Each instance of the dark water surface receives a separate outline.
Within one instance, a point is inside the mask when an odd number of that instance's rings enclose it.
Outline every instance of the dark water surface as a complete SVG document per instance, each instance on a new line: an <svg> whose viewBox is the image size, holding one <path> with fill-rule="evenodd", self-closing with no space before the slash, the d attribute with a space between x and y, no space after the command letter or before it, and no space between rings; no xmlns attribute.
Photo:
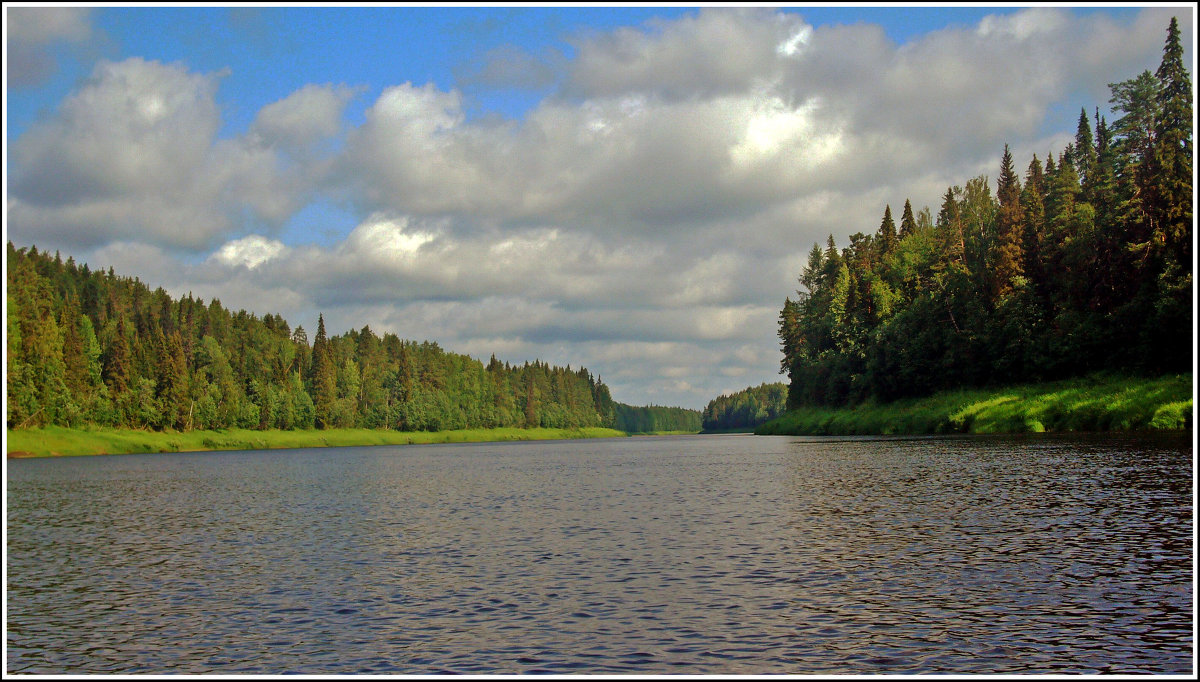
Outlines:
<svg viewBox="0 0 1200 682"><path fill-rule="evenodd" d="M1191 436L1176 439L1088 438L833 439L721 436L118 456L7 461L7 673L633 673L646 674L865 673L1192 673L1194 593Z"/></svg>

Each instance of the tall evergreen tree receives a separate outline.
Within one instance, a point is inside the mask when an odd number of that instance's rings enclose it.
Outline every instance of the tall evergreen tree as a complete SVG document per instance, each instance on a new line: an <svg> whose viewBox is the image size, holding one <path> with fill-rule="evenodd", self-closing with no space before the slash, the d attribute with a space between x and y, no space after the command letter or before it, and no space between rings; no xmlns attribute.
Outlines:
<svg viewBox="0 0 1200 682"><path fill-rule="evenodd" d="M1155 128L1156 136L1154 151L1155 167L1157 173L1156 194L1159 232L1155 238L1168 253L1167 257L1183 270L1190 264L1192 211L1192 130L1193 110L1191 81L1183 63L1178 20L1172 16L1163 53L1163 59L1156 73L1160 86L1157 96L1159 115Z"/></svg>
<svg viewBox="0 0 1200 682"><path fill-rule="evenodd" d="M1110 101L1113 111L1123 114L1113 122L1112 133L1114 138L1115 166L1120 203L1115 212L1120 215L1130 241L1144 252L1148 247L1155 224L1153 212L1155 190L1152 180L1154 176L1156 139L1159 119L1159 92L1161 88L1158 79L1147 70L1136 78L1109 85L1112 95Z"/></svg>
<svg viewBox="0 0 1200 682"><path fill-rule="evenodd" d="M1045 211L1044 205L1045 187L1045 178L1041 163L1035 153L1026 171L1025 183L1020 196L1020 203L1024 213L1022 243L1024 257L1022 263L1023 273L1028 278L1035 293L1040 299L1044 299L1047 285L1046 274L1042 266L1044 258L1043 250Z"/></svg>
<svg viewBox="0 0 1200 682"><path fill-rule="evenodd" d="M943 252L947 254L950 262L960 262L964 259L965 247L965 239L960 208L959 197L961 189L957 187L951 187L946 190L935 224L939 235L939 244Z"/></svg>
<svg viewBox="0 0 1200 682"><path fill-rule="evenodd" d="M319 315L318 328L313 346L312 377L312 396L314 408L314 423L318 429L334 428L336 419L337 385L337 369L333 355L333 351L327 337L322 315Z"/></svg>
<svg viewBox="0 0 1200 682"><path fill-rule="evenodd" d="M916 232L917 226L910 200L906 198L903 210L898 237L902 239Z"/></svg>
<svg viewBox="0 0 1200 682"><path fill-rule="evenodd" d="M885 212L880 227L877 233L877 238L881 256L887 256L894 250L897 240L897 235L896 226L890 209L890 205L886 205Z"/></svg>
<svg viewBox="0 0 1200 682"><path fill-rule="evenodd" d="M1158 273L1153 304L1155 324L1150 328L1149 342L1167 350L1168 357L1194 348L1189 337L1192 324L1192 292L1194 288L1192 262L1193 187L1192 178L1192 126L1193 114L1191 81L1183 64L1178 21L1172 16L1161 63L1155 75L1160 85L1157 100L1159 115L1155 131L1152 227L1149 251L1152 271Z"/></svg>
<svg viewBox="0 0 1200 682"><path fill-rule="evenodd" d="M1092 131L1089 122L1085 109L1082 109L1078 120L1074 146L1074 153L1072 159L1075 165L1077 175L1083 187L1088 188L1092 179L1092 173L1096 163L1096 153Z"/></svg>
<svg viewBox="0 0 1200 682"><path fill-rule="evenodd" d="M124 394L129 390L132 358L124 316L119 316L116 321L112 337L108 342L107 353L103 356L104 372L104 378L110 392L114 399Z"/></svg>
<svg viewBox="0 0 1200 682"><path fill-rule="evenodd" d="M998 182L997 198L999 203L996 225L996 238L993 244L994 254L991 260L993 267L992 292L994 298L999 298L1011 291L1015 279L1023 275L1023 249L1024 217L1020 201L1021 187L1013 166L1012 156L1007 145L1005 145Z"/></svg>

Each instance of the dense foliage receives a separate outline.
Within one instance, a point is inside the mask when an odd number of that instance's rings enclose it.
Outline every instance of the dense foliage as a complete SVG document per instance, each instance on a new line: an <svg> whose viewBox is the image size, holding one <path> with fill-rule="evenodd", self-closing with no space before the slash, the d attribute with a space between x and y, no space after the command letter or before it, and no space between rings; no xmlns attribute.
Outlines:
<svg viewBox="0 0 1200 682"><path fill-rule="evenodd" d="M782 369L790 378L788 405L839 405L923 395L942 389L1067 378L1103 369L1149 374L1190 370L1192 347L1192 86L1183 64L1177 21L1171 20L1160 69L1110 86L1114 123L1081 111L1075 141L1055 157L1032 158L1021 181L1006 145L994 194L985 176L947 190L935 219L927 208L916 213L906 200L898 230L889 206L875 234L855 233L840 251L831 235L824 248L814 244L799 280L805 290L785 303L778 322L783 349Z"/></svg>
<svg viewBox="0 0 1200 682"><path fill-rule="evenodd" d="M756 387L750 387L732 394L723 395L709 402L703 412L703 430L714 431L752 428L779 417L785 412L788 389L784 383L764 383Z"/></svg>
<svg viewBox="0 0 1200 682"><path fill-rule="evenodd" d="M161 288L152 291L141 281L77 265L72 259L7 244L7 424L9 428L88 425L177 430L241 428L274 429L359 427L413 431L508 427L576 428L615 425L624 407L613 401L606 386L584 369L554 367L537 361L517 366L491 359L486 363L441 349L436 343L405 341L392 334L376 335L367 327L329 338L321 316L311 343L303 326L292 329L280 316L228 311L216 299L206 303L189 295L175 301Z"/></svg>
<svg viewBox="0 0 1200 682"><path fill-rule="evenodd" d="M1181 431L1193 429L1192 373L1146 378L1098 373L1059 381L938 392L932 395L889 402L836 407L811 406L796 410L757 428L754 433L766 435L891 435L895 434L1153 431Z"/></svg>
<svg viewBox="0 0 1200 682"><path fill-rule="evenodd" d="M701 415L699 411L679 407L649 406L632 406L617 402L615 420L613 428L630 433L675 432L697 432L701 430Z"/></svg>

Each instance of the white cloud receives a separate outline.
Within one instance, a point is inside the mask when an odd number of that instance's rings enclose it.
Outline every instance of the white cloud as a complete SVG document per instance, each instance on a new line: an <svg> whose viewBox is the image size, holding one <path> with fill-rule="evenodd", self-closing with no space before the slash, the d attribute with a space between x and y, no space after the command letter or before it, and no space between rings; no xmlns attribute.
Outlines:
<svg viewBox="0 0 1200 682"><path fill-rule="evenodd" d="M776 46L776 51L779 55L787 57L793 57L799 54L807 45L811 39L813 30L811 26L803 25L796 29L794 33L785 40Z"/></svg>
<svg viewBox="0 0 1200 682"><path fill-rule="evenodd" d="M998 37L1005 39L1015 39L1018 43L1054 34L1063 30L1068 21L1067 15L1060 11L1047 8L1036 8L1010 15L990 15L983 18L976 29L977 35L983 39Z"/></svg>
<svg viewBox="0 0 1200 682"><path fill-rule="evenodd" d="M231 267L243 266L252 269L287 252L287 247L281 242L258 235L250 235L246 237L228 242L221 246L209 259Z"/></svg>
<svg viewBox="0 0 1200 682"><path fill-rule="evenodd" d="M797 14L781 14L765 8L710 8L674 21L654 21L642 29L621 28L609 33L587 36L576 43L577 57L571 68L567 92L585 98L608 97L636 91L671 100L745 93L776 77L780 58L795 55L811 31Z"/></svg>
<svg viewBox="0 0 1200 682"><path fill-rule="evenodd" d="M117 63L100 61L89 80L62 102L53 116L35 123L13 143L8 216L11 233L28 242L54 242L77 248L95 247L113 240L141 240L170 247L197 250L209 248L222 237L241 230L248 216L276 226L298 209L313 184L309 169L284 169L276 153L250 139L217 139L221 113L214 97L221 74L195 74L180 66L132 58Z"/></svg>
<svg viewBox="0 0 1200 682"><path fill-rule="evenodd" d="M319 85L307 85L283 99L269 104L259 111L251 127L251 133L258 135L267 145L278 145L292 149L302 149L322 140L336 135L342 130L342 114L346 104L362 89L354 89L343 86Z"/></svg>

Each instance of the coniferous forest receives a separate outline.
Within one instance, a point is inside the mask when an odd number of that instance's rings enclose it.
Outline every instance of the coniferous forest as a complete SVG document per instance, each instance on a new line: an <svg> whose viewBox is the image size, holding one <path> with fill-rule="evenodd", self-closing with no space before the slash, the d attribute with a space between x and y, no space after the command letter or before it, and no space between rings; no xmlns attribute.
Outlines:
<svg viewBox="0 0 1200 682"><path fill-rule="evenodd" d="M632 432L656 430L699 430L699 411L678 408L634 407L614 402L607 386L585 369L558 368L538 361L515 366L492 357L488 363L443 350L435 343L403 340L388 332L379 337L368 327L329 337L320 316L312 338L303 326L292 327L279 315L230 312L217 299L206 303L190 295L175 300L160 288L153 291L141 281L76 264L72 258L7 244L7 428L98 426L178 430L238 428L264 429L365 428L423 431L507 427L574 428L604 426Z"/></svg>
<svg viewBox="0 0 1200 682"><path fill-rule="evenodd" d="M788 390L785 384L776 382L763 384L730 394L720 396L710 401L702 413L703 417L702 421L703 429L707 431L715 431L753 428L781 416L786 411Z"/></svg>
<svg viewBox="0 0 1200 682"><path fill-rule="evenodd" d="M1192 133L1192 86L1184 62L1177 21L1171 20L1159 69L1110 85L1112 122L1096 111L1081 111L1074 141L1056 154L1030 158L1022 175L1006 145L993 192L987 176L947 189L935 216L927 208L915 212L907 199L897 220L887 205L879 227L870 234L855 233L840 250L831 235L825 245L814 244L799 280L803 290L786 300L779 319L783 370L790 378L788 405L836 406L927 395L939 390L1070 378L1101 370L1147 375L1191 370L1192 352Z"/></svg>

